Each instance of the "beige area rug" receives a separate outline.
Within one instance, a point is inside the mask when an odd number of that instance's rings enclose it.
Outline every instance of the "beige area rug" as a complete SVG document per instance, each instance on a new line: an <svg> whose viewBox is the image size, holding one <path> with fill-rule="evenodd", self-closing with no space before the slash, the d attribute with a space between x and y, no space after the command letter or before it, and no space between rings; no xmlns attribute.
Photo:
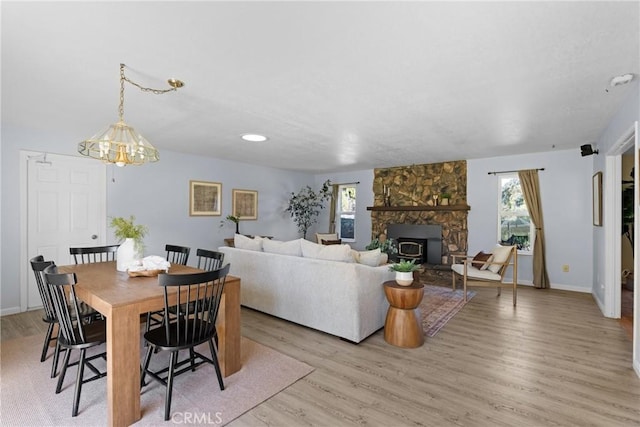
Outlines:
<svg viewBox="0 0 640 427"><path fill-rule="evenodd" d="M71 417L75 376L77 367L69 367L61 394L55 394L57 379L50 379L51 355L41 364L39 360L43 337L33 336L0 343L0 426L102 426L107 424L106 407L106 377L83 385L78 417ZM175 378L171 410L173 423L224 425L286 388L313 371L311 366L243 337L241 342L242 366L240 371L224 379L226 389L220 392L213 366L209 364L201 365L195 373L189 371ZM141 400L142 419L133 425L140 426L172 425L164 422L164 402L165 388L159 383L149 380L147 386L142 389ZM152 364L169 363L163 353L159 353L152 358ZM102 371L106 367L103 359L96 359L94 365ZM91 372L85 369L85 378L90 377ZM200 351L209 354L207 345ZM187 351L181 357L186 357Z"/></svg>
<svg viewBox="0 0 640 427"><path fill-rule="evenodd" d="M419 307L420 315L419 317L421 321L425 336L431 337L435 336L440 329L452 318L460 311L465 304L463 290L458 289L454 291L449 287L424 285L424 297ZM476 291L468 291L467 302L476 295Z"/></svg>

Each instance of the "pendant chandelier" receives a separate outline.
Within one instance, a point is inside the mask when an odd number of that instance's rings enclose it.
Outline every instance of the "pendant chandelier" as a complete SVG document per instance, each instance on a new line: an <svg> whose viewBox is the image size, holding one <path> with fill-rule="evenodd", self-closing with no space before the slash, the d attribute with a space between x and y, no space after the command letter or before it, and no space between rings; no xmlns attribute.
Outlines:
<svg viewBox="0 0 640 427"><path fill-rule="evenodd" d="M160 94L176 90L184 85L182 81L170 78L168 82L171 88L167 89L154 89L143 87L125 77L124 70L125 64L120 64L120 88L119 111L119 121L111 125L105 130L78 144L78 152L82 155L101 160L106 163L115 164L120 167L128 165L139 165L149 162L155 162L159 160L159 154L155 147L132 127L124 122L124 82L126 81L145 92Z"/></svg>

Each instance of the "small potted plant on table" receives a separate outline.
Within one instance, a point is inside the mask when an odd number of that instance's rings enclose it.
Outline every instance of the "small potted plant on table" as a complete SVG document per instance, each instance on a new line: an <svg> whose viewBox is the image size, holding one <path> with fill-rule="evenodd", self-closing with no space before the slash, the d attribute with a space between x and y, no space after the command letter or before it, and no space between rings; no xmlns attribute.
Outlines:
<svg viewBox="0 0 640 427"><path fill-rule="evenodd" d="M115 217L111 219L110 225L114 230L114 236L122 242L119 247L117 253L117 271L127 271L129 264L133 261L141 258L144 249L142 240L147 232L147 227L142 225L134 225L135 217L131 215L129 219L122 217Z"/></svg>
<svg viewBox="0 0 640 427"><path fill-rule="evenodd" d="M395 279L398 284L402 286L410 286L413 281L413 272L419 269L420 267L419 265L415 264L415 260L401 260L400 262L390 265L389 268L391 271L395 271L396 275Z"/></svg>

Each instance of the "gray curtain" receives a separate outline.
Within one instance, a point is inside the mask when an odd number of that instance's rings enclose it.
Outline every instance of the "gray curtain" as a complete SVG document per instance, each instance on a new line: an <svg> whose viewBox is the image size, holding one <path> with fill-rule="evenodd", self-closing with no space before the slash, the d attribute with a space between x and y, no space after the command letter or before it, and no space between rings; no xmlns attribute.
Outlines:
<svg viewBox="0 0 640 427"><path fill-rule="evenodd" d="M536 231L533 249L533 283L536 288L548 288L550 284L546 266L544 226L539 186L538 171L534 170L523 170L518 172L520 182L523 193L531 219L535 227Z"/></svg>

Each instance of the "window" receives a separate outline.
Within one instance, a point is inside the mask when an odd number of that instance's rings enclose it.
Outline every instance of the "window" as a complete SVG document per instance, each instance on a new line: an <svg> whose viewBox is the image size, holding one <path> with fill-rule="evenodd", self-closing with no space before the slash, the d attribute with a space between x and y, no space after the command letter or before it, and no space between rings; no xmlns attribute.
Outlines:
<svg viewBox="0 0 640 427"><path fill-rule="evenodd" d="M336 205L336 215L338 219L337 229L338 231L338 237L344 242L355 242L355 225L356 203L356 188L352 185L340 185L338 188L338 202Z"/></svg>
<svg viewBox="0 0 640 427"><path fill-rule="evenodd" d="M498 241L504 245L517 245L518 251L531 252L535 229L531 221L527 207L517 174L499 175L498 226Z"/></svg>

